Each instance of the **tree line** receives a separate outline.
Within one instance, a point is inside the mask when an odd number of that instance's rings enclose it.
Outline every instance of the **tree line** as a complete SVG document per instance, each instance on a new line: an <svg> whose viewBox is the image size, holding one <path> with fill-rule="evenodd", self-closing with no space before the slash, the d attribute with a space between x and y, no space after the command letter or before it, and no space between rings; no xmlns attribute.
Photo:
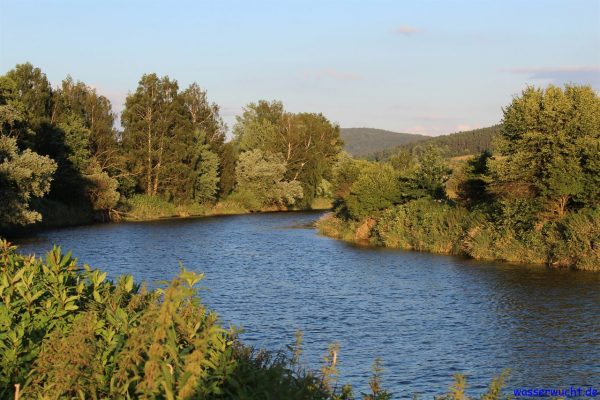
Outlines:
<svg viewBox="0 0 600 400"><path fill-rule="evenodd" d="M351 240L364 240L387 246L467 255L478 258L538 263L598 270L600 262L600 96L589 86L567 85L563 88L552 86L543 88L528 87L504 109L500 129L494 141L494 152L486 150L462 162L447 160L442 147L425 146L418 151L400 150L383 162L347 159L340 163L334 172L335 214L320 223L323 232Z"/></svg>
<svg viewBox="0 0 600 400"><path fill-rule="evenodd" d="M385 161L400 151L408 151L414 153L418 153L428 146L433 146L438 147L444 151L445 156L449 157L453 157L478 154L485 150L496 151L494 146L496 137L500 135L501 125L494 125L494 126L465 131L413 141L397 146L372 153L366 158L374 160Z"/></svg>
<svg viewBox="0 0 600 400"><path fill-rule="evenodd" d="M206 92L195 82L182 90L176 80L154 74L143 74L136 89L127 96L124 109L120 116L121 130L114 125L117 118L109 100L90 86L68 77L54 89L44 73L29 63L18 65L0 78L0 205L1 211L0 226L4 228L34 223L65 209L76 210L86 218L95 215L104 215L135 196L157 197L175 203L213 204L227 198L250 210L258 210L271 207L290 207L309 208L316 197L325 193L333 166L341 149L339 128L320 113L293 113L285 110L281 102L261 100L246 106L233 127L234 139L226 142L227 128L220 115L220 107L209 100Z"/></svg>

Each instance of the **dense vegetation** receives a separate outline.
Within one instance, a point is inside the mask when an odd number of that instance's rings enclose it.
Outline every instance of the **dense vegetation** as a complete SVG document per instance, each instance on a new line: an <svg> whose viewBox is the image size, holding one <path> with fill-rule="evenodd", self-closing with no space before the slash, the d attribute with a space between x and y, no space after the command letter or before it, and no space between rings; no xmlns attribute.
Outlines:
<svg viewBox="0 0 600 400"><path fill-rule="evenodd" d="M566 85L563 89L553 86L543 89L528 87L505 108L500 132L495 142L496 154L486 151L460 162L449 163L440 147L427 146L416 152L401 150L384 162L372 162L347 158L340 161L334 173L335 213L320 221L319 226L325 234L357 241L365 241L391 247L466 255L476 258L538 263L600 271L600 98L591 87Z"/></svg>
<svg viewBox="0 0 600 400"><path fill-rule="evenodd" d="M134 282L132 276L122 276L114 283L106 279L106 273L77 264L75 259L55 248L43 260L17 254L15 246L0 240L0 397L4 399L55 398L125 399L130 398L161 399L311 399L349 400L355 398L351 387L338 382L337 359L340 347L332 344L325 356L320 371L306 369L301 361L302 337L298 332L296 343L286 351L272 353L247 347L238 340L234 329L225 329L219 322L217 315L202 305L196 285L204 275L182 269L180 275L160 289L150 290ZM376 360L373 367L373 375L369 382L370 392L359 396L365 400L387 400L392 395L382 387L380 361ZM465 399L465 378L459 374L444 399ZM505 374L493 381L484 397L489 400L502 399L501 389Z"/></svg>
<svg viewBox="0 0 600 400"><path fill-rule="evenodd" d="M401 151L407 151L413 153L417 153L427 147L432 146L438 147L443 150L446 157L456 157L460 156L478 154L486 150L495 151L494 144L494 138L500 134L501 128L500 124L489 127L476 129L468 131L463 131L441 136L432 137L416 141L411 141L392 148L387 148L380 151L375 151L367 157L370 159L384 161Z"/></svg>
<svg viewBox="0 0 600 400"><path fill-rule="evenodd" d="M380 129L368 128L341 128L341 136L344 142L344 150L356 157L363 157L404 144L424 140L428 138L427 136L416 134L394 132Z"/></svg>
<svg viewBox="0 0 600 400"><path fill-rule="evenodd" d="M225 143L226 126L219 115L219 106L209 101L206 93L196 82L181 90L176 80L151 74L142 76L135 91L128 95L121 117L122 131L115 127L116 116L108 99L91 87L67 77L58 88L53 88L41 70L28 63L18 65L0 78L0 232L41 221L46 225L80 224L99 218L104 220L123 216L149 218L172 215L174 209L180 215L253 211L267 209L310 208L317 197L327 197L332 167L341 149L339 128L320 114L287 112L280 102L259 101L248 105L234 127L235 139Z"/></svg>

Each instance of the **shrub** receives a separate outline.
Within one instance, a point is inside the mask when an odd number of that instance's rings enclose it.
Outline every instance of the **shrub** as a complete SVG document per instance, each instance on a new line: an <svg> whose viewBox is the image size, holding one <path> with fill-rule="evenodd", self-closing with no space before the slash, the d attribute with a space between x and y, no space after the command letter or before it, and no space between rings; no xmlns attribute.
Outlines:
<svg viewBox="0 0 600 400"><path fill-rule="evenodd" d="M185 270L164 289L149 292L134 283L131 276L121 277L116 284L105 280L106 274L88 267L80 268L69 253L63 255L58 247L48 253L45 261L16 254L13 247L2 241L0 251L0 263L2 270L0 293L3 302L0 317L0 348L2 362L0 376L0 398L10 397L12 384L21 384L21 395L27 398L37 397L68 398L85 395L94 398L112 398L135 397L140 394L163 398L220 395L220 388L236 366L231 347L232 335L217 323L217 316L199 303L194 286L203 276Z"/></svg>
<svg viewBox="0 0 600 400"><path fill-rule="evenodd" d="M547 262L548 249L542 232L538 230L531 230L519 231L512 228L497 225L487 220L476 220L469 228L462 244L462 249L465 254L476 259L501 260L510 262L531 263L542 264Z"/></svg>
<svg viewBox="0 0 600 400"><path fill-rule="evenodd" d="M314 224L321 234L326 236L344 240L353 241L354 239L354 227L352 222L344 220L338 217L333 213L327 213Z"/></svg>
<svg viewBox="0 0 600 400"><path fill-rule="evenodd" d="M561 266L572 266L578 269L587 270L600 270L600 209L592 209L570 214L565 218L557 223L550 225L548 236L548 245L550 249L549 262L554 265Z"/></svg>
<svg viewBox="0 0 600 400"><path fill-rule="evenodd" d="M351 185L350 192L346 198L345 203L349 216L354 219L358 220L390 207L399 201L401 196L398 173L391 165L385 164L372 164L363 170L361 174L355 182Z"/></svg>
<svg viewBox="0 0 600 400"><path fill-rule="evenodd" d="M240 205L243 209L251 211L260 211L263 206L263 202L252 192L245 190L237 190L239 191L232 192L227 198L228 201Z"/></svg>
<svg viewBox="0 0 600 400"><path fill-rule="evenodd" d="M126 210L125 216L130 219L139 220L174 217L181 217L195 215L204 215L208 212L209 207L205 205L193 202L177 204L168 201L159 196L152 196L137 194L126 200L121 208Z"/></svg>
<svg viewBox="0 0 600 400"><path fill-rule="evenodd" d="M374 232L380 242L385 246L422 251L430 251L438 253L459 253L460 245L468 220L468 212L463 207L457 207L427 199L419 199L389 209L383 212L377 220Z"/></svg>

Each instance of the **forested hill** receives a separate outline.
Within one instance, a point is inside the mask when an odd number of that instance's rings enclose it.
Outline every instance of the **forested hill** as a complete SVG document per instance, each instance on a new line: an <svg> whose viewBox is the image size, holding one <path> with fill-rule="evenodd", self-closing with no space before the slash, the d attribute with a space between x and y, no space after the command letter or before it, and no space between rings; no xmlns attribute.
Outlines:
<svg viewBox="0 0 600 400"><path fill-rule="evenodd" d="M344 142L344 149L354 156L364 156L403 144L422 140L427 138L427 136L415 134L403 133L399 133L380 129L368 128L341 128L341 136Z"/></svg>
<svg viewBox="0 0 600 400"><path fill-rule="evenodd" d="M369 158L373 158L379 160L384 160L402 150L412 151L418 146L434 145L443 149L447 157L452 157L470 154L477 154L487 149L493 150L492 138L500 132L501 125L495 125L490 127L476 129L468 131L463 131L441 136L433 137L428 137L423 140L401 144L395 147L374 152Z"/></svg>

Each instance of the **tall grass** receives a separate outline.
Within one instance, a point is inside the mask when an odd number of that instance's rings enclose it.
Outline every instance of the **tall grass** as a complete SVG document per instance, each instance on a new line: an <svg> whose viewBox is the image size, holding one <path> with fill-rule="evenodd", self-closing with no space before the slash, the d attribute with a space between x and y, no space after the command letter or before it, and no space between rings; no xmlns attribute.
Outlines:
<svg viewBox="0 0 600 400"><path fill-rule="evenodd" d="M457 253L460 249L460 243L464 234L465 226L468 222L468 213L466 209L424 199L421 199L391 208L383 212L377 220L374 233L379 242L386 246L421 251L427 251L439 253Z"/></svg>
<svg viewBox="0 0 600 400"><path fill-rule="evenodd" d="M206 205L192 202L186 203L172 203L158 196L138 195L133 196L125 201L120 208L125 219L130 220L143 220L163 218L176 217L198 216L207 214L211 207Z"/></svg>

